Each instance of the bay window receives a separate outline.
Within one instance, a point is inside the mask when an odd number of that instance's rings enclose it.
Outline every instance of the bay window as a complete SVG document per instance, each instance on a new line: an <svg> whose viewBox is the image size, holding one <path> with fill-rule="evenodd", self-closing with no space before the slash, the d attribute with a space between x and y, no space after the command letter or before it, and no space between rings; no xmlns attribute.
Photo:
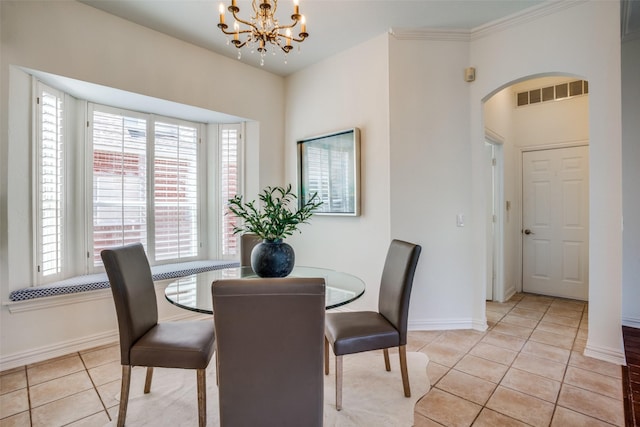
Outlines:
<svg viewBox="0 0 640 427"><path fill-rule="evenodd" d="M34 182L33 211L35 284L46 284L74 276L102 271L101 250L138 241L144 245L151 265L215 258L234 258L237 254L236 236L232 234L234 218L224 215L226 201L240 191L241 124L202 123L97 104L77 99L34 80ZM206 209L212 206L223 206L210 215ZM86 122L86 132L78 132L79 124ZM72 106L71 112L64 108L65 102Z"/></svg>

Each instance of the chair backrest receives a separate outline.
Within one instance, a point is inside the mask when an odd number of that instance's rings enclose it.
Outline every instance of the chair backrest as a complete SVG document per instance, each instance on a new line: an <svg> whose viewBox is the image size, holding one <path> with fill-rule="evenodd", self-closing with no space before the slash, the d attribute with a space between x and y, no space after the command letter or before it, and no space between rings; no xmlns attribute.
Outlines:
<svg viewBox="0 0 640 427"><path fill-rule="evenodd" d="M150 267L143 246L139 243L112 249L105 249L100 253L108 276L117 314L120 340L121 361L122 365L130 365L130 348L139 338L157 324L158 316L156 296Z"/></svg>
<svg viewBox="0 0 640 427"><path fill-rule="evenodd" d="M240 262L241 266L251 266L251 253L253 249L256 245L262 241L259 236L253 233L246 233L241 236L240 246L241 252L241 260Z"/></svg>
<svg viewBox="0 0 640 427"><path fill-rule="evenodd" d="M408 314L411 291L416 267L421 251L421 246L404 241L393 239L387 253L381 280L378 305L379 311L398 331L400 335L400 345L406 345L407 331Z"/></svg>
<svg viewBox="0 0 640 427"><path fill-rule="evenodd" d="M251 426L258 425L297 426L323 426L323 362L325 299L325 283L323 278L290 278L221 280L213 282L212 291L218 365L220 426Z"/></svg>

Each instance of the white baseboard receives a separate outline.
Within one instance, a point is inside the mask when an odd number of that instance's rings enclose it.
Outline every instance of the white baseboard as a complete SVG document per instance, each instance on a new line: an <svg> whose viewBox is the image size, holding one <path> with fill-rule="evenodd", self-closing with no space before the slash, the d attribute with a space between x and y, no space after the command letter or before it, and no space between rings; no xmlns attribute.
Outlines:
<svg viewBox="0 0 640 427"><path fill-rule="evenodd" d="M487 330L487 325L486 320L480 320L468 318L463 318L459 319L428 319L408 321L408 329L412 331L450 330L471 329L482 331Z"/></svg>
<svg viewBox="0 0 640 427"><path fill-rule="evenodd" d="M87 336L80 338L61 342L51 345L33 349L4 356L0 359L0 372L5 370L40 362L50 359L93 348L105 345L117 343L119 338L117 329L98 334ZM162 318L162 321L195 320L204 320L209 318L210 316L193 312L185 311L179 314Z"/></svg>
<svg viewBox="0 0 640 427"><path fill-rule="evenodd" d="M47 346L33 349L5 356L0 361L0 371L1 371L35 363L76 352L88 349L118 342L118 336L117 331L111 331L103 333L84 337L78 339L70 340Z"/></svg>
<svg viewBox="0 0 640 427"><path fill-rule="evenodd" d="M586 347L584 351L584 355L590 357L598 359L620 365L626 365L626 361L624 351L624 349L619 349L594 345L587 343Z"/></svg>
<svg viewBox="0 0 640 427"><path fill-rule="evenodd" d="M499 302L505 302L510 300L517 292L515 286L511 286L505 290L504 300Z"/></svg>
<svg viewBox="0 0 640 427"><path fill-rule="evenodd" d="M640 328L640 318L626 317L622 317L622 325L624 326L636 328Z"/></svg>

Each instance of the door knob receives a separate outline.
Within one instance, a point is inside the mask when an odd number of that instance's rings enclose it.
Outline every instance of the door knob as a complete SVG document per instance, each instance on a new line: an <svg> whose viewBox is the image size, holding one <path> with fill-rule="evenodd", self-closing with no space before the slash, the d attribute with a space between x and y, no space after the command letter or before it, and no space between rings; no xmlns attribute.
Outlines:
<svg viewBox="0 0 640 427"><path fill-rule="evenodd" d="M534 233L529 229L525 229L524 232L524 234L529 235L536 234Z"/></svg>

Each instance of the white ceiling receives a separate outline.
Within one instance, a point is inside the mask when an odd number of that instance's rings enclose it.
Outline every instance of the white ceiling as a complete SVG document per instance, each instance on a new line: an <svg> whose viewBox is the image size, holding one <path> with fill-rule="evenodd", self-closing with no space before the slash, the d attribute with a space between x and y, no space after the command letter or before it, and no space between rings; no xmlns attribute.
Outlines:
<svg viewBox="0 0 640 427"><path fill-rule="evenodd" d="M284 63L284 53L268 54L262 68L273 73L285 76L392 29L436 29L469 30L540 4L542 0L300 0L300 13L306 15L309 38L300 45L300 52L294 48ZM219 0L78 0L83 3L182 40L232 58L237 58L237 48L227 44L227 39L217 27ZM287 23L293 8L293 0L280 0L277 16L282 24ZM241 62L260 68L259 54L243 51ZM251 5L250 0L237 0L241 18L248 18ZM233 19L227 11L227 24ZM231 0L224 0L227 7Z"/></svg>

